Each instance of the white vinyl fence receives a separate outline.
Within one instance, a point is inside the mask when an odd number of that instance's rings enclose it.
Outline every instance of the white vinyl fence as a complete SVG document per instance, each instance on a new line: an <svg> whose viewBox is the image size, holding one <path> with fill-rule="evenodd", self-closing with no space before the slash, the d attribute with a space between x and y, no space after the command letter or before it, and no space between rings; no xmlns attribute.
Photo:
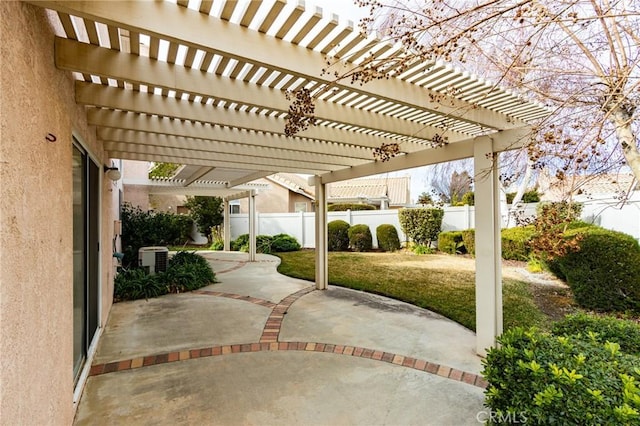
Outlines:
<svg viewBox="0 0 640 426"><path fill-rule="evenodd" d="M583 203L583 220L610 229L626 233L632 236L640 241L640 199L629 202L621 207L612 201L595 201ZM274 235L282 233L290 235L296 238L304 248L315 248L315 213L300 213L272 213L264 214L256 213L256 235ZM391 224L396 227L401 241L405 241L406 238L400 227L398 216L398 210L367 210L363 211L328 212L328 221L342 219L351 225L360 224L365 224L369 226L373 237L373 246L377 248L376 227L382 224ZM461 230L474 228L474 206L462 206L460 207L446 207L442 225L442 231ZM231 240L236 239L239 235L248 233L248 214L232 214L230 216ZM536 211L537 203L524 205L521 212L524 217L534 216ZM503 219L503 224L507 224L506 215ZM509 226L515 226L514 222Z"/></svg>

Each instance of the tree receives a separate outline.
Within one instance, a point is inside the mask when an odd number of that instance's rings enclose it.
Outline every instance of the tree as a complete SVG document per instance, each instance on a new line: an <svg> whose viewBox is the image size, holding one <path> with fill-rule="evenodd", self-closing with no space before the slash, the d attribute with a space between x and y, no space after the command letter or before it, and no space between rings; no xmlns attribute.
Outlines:
<svg viewBox="0 0 640 426"><path fill-rule="evenodd" d="M224 219L223 201L220 197L202 196L195 196L191 197L187 197L185 205L190 211L190 215L197 224L199 231L205 235L206 235L210 243L212 238L211 236L214 228L222 224Z"/></svg>
<svg viewBox="0 0 640 426"><path fill-rule="evenodd" d="M432 205L434 204L433 199L431 195L425 192L422 192L419 196L417 200L417 203L421 205Z"/></svg>
<svg viewBox="0 0 640 426"><path fill-rule="evenodd" d="M149 178L168 178L172 177L180 166L179 164L158 162L159 163L153 163L153 165L149 172Z"/></svg>
<svg viewBox="0 0 640 426"><path fill-rule="evenodd" d="M436 193L440 196L442 202L455 205L461 201L464 194L470 192L471 190L472 179L468 171L464 170L460 172L456 170L450 171L451 163L446 163L448 164L442 167L442 172L435 174L431 181L431 185Z"/></svg>
<svg viewBox="0 0 640 426"><path fill-rule="evenodd" d="M355 65L336 71L336 80L349 79L366 83L373 79L388 78L403 72L411 65L442 60L459 64L500 85L516 89L531 100L543 102L553 113L535 126L536 140L527 149L534 167L552 166L560 179L572 173L598 173L610 165L628 166L636 177L640 180L640 163L638 105L640 98L640 3L603 0L450 0L411 0L399 1L357 0L358 5L370 7L371 15L360 22L363 31L369 33L376 31L386 36L386 41L401 43L406 53L380 59L373 56ZM348 63L342 58L333 65Z"/></svg>

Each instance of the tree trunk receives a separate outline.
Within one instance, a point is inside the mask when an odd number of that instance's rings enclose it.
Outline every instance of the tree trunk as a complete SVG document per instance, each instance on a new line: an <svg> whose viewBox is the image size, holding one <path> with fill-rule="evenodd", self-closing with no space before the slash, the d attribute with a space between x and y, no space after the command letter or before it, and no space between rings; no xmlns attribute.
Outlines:
<svg viewBox="0 0 640 426"><path fill-rule="evenodd" d="M632 120L631 115L628 111L619 107L612 113L612 120L615 127L615 131L623 153L627 163L636 179L640 182L640 153L637 146L636 137L633 132L631 124Z"/></svg>
<svg viewBox="0 0 640 426"><path fill-rule="evenodd" d="M521 200L529 184L533 171L533 164L528 158L527 161L524 176L520 185L513 199L510 207L508 213L507 223L507 227L511 227L513 223L517 220L517 205Z"/></svg>

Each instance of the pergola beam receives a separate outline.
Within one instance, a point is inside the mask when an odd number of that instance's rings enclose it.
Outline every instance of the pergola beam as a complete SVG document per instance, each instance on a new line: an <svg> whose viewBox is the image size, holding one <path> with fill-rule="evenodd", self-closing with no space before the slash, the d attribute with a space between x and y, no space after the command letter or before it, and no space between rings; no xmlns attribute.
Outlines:
<svg viewBox="0 0 640 426"><path fill-rule="evenodd" d="M286 73L309 80L332 84L331 80L320 71L326 67L326 60L322 54L220 19L212 19L208 16L187 8L178 8L165 2L112 2L31 0L36 5L83 18L93 20L174 43L235 59L239 61ZM356 82L345 81L335 84L337 88L351 90L388 101L421 109L475 123L491 128L507 129L522 126L523 122L458 99L422 88L416 91L416 86L399 79L373 80L363 88Z"/></svg>
<svg viewBox="0 0 640 426"><path fill-rule="evenodd" d="M287 113L290 102L285 97L283 92L269 87L249 84L234 79L174 65L141 56L137 56L76 41L62 38L56 38L56 66L62 69L119 80L177 91L252 107L260 107ZM452 141L463 139L464 135L444 129L439 129L385 115L318 100L315 107L315 115L317 119L343 123L365 128L372 128L404 136L431 140L436 134L447 137Z"/></svg>
<svg viewBox="0 0 640 426"><path fill-rule="evenodd" d="M463 141L449 144L441 148L428 149L395 157L385 162L379 161L328 173L321 176L321 180L324 184L378 174L403 170L423 166L469 158L474 156L474 138ZM496 152L518 149L526 145L532 129L525 127L518 129L501 131L490 135L493 140L493 146Z"/></svg>
<svg viewBox="0 0 640 426"><path fill-rule="evenodd" d="M89 124L102 128L118 129L185 137L206 140L213 140L211 136L215 134L215 140L222 142L243 144L249 146L278 148L288 151L318 153L322 154L329 153L333 155L344 157L371 160L373 149L297 137L288 137L278 134L259 132L229 127L215 126L208 123L196 122L122 111L94 108L90 108L87 113ZM98 129L100 134L105 129Z"/></svg>
<svg viewBox="0 0 640 426"><path fill-rule="evenodd" d="M178 148L206 153L244 155L259 158L275 158L284 160L303 161L315 165L353 166L364 163L364 160L352 159L325 154L309 153L264 147L258 147L235 143L229 143L212 140L205 140L181 137L152 133L147 133L127 130L105 129L99 128L97 131L98 139L107 143L115 142L153 147Z"/></svg>
<svg viewBox="0 0 640 426"><path fill-rule="evenodd" d="M214 169L213 167L205 166L201 166L190 176L185 180L184 185L185 187L189 186L195 182L197 180L201 178L205 175L210 172Z"/></svg>
<svg viewBox="0 0 640 426"><path fill-rule="evenodd" d="M231 188L240 185L256 180L263 178L272 174L274 174L270 172L258 171L257 172L247 175L241 178L236 179L229 182L227 186Z"/></svg>
<svg viewBox="0 0 640 426"><path fill-rule="evenodd" d="M156 95L100 85L84 82L76 82L76 102L83 105L94 106L120 110L201 122L277 134L282 134L284 127L284 119L237 111ZM399 142L395 139L317 125L300 133L301 137L370 148L378 148L384 143ZM403 151L411 152L423 149L425 145L407 142L403 144Z"/></svg>

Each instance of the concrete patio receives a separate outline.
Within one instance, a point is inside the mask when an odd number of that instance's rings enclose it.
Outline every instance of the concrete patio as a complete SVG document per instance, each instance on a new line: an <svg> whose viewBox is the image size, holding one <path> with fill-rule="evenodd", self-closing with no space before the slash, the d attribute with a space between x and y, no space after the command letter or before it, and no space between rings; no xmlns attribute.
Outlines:
<svg viewBox="0 0 640 426"><path fill-rule="evenodd" d="M481 363L475 352L475 334L461 326L431 312L387 298L335 287L316 292L311 283L282 276L275 271L279 260L274 256L258 255L257 262L247 262L247 253L202 252L212 265L220 282L195 292L116 304L112 310L76 415L76 424L163 424L272 425L303 424L307 425L344 424L382 425L387 424L453 425L476 424L483 418L483 381L479 375Z"/></svg>

